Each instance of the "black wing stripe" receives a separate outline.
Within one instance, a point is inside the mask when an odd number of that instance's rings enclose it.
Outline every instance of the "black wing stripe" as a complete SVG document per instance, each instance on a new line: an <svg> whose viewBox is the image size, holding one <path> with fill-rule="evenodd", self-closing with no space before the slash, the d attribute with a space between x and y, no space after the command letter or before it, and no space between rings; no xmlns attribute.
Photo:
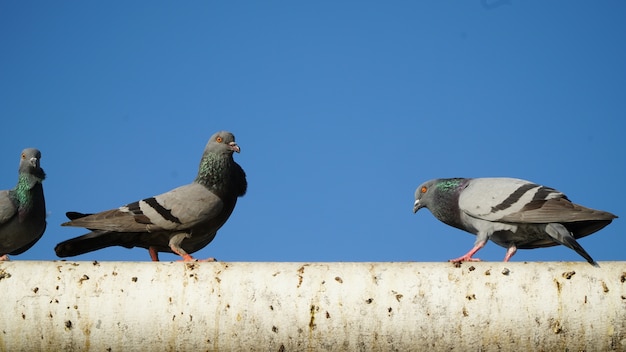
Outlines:
<svg viewBox="0 0 626 352"><path fill-rule="evenodd" d="M527 193L531 189L539 187L539 185L530 183L529 184L525 184L520 187L507 197L504 201L497 205L491 208L492 213L506 209L510 207L518 201L520 200L523 195Z"/></svg>
<svg viewBox="0 0 626 352"><path fill-rule="evenodd" d="M554 192L555 192L555 190L551 188L543 186L541 186L537 192L535 194L532 200L533 201L542 200L546 200L549 195Z"/></svg>
<svg viewBox="0 0 626 352"><path fill-rule="evenodd" d="M134 214L135 215L143 215L143 211L141 210L139 202L137 201L138 202L134 202L127 205L128 211Z"/></svg>
<svg viewBox="0 0 626 352"><path fill-rule="evenodd" d="M157 201L154 197L153 197L142 200L146 203L146 204L153 208L156 212L166 220L179 224L183 223L175 216L171 213L171 210L165 208L160 204Z"/></svg>

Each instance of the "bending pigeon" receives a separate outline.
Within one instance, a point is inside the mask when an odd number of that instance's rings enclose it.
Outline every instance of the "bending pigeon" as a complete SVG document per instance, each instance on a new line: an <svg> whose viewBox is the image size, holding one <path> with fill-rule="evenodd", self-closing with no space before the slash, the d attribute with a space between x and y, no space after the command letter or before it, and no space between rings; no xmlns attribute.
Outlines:
<svg viewBox="0 0 626 352"><path fill-rule="evenodd" d="M137 201L118 208L94 214L87 214L68 212L67 217L72 220L61 225L88 228L92 232L60 243L55 247L56 254L60 257L74 256L111 246L140 247L148 249L153 261L158 261L158 252L172 252L181 256L185 262L195 260L190 254L204 247L212 241L217 231L227 220L235 207L237 198L245 194L247 187L245 172L233 159L233 152L240 152L240 148L235 142L235 136L229 132L223 131L214 134L207 144L200 162L197 178L190 184L179 187L163 194Z"/></svg>
<svg viewBox="0 0 626 352"><path fill-rule="evenodd" d="M573 203L562 193L554 189L519 179L507 178L451 178L429 180L418 187L415 194L414 213L424 207L428 208L435 217L446 224L468 232L477 235L474 247L465 255L449 261L455 262L468 261L480 261L472 256L484 246L489 239L508 250L503 261L508 261L515 253L517 249L528 249L552 246L562 244L574 250L594 266L599 266L576 240L593 233L608 225L616 216L610 213L584 207Z"/></svg>
<svg viewBox="0 0 626 352"><path fill-rule="evenodd" d="M44 170L40 166L41 152L33 147L22 150L19 169L18 183L14 189L0 191L0 260L8 260L8 254L19 255L33 246L42 236L46 227L46 210L42 182L45 178Z"/></svg>

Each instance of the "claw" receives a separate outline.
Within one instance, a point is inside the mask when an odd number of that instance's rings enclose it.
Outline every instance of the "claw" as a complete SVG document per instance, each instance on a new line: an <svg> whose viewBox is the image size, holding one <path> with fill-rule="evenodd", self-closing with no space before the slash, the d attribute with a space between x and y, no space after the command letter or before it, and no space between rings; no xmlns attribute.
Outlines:
<svg viewBox="0 0 626 352"><path fill-rule="evenodd" d="M474 258L469 255L465 255L454 259L450 259L449 262L457 263L462 262L478 262L482 260L478 258Z"/></svg>
<svg viewBox="0 0 626 352"><path fill-rule="evenodd" d="M469 262L473 262L482 261L478 258L473 258L473 255L479 250L485 246L485 242L481 242L481 243L476 244L469 252L462 256L454 259L449 260L449 262L453 262L455 263L467 261Z"/></svg>

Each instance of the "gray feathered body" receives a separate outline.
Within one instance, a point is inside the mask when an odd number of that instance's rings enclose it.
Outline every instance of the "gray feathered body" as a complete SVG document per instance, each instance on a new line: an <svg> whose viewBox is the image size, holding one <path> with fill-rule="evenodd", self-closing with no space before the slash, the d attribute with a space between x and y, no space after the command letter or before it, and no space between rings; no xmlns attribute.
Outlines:
<svg viewBox="0 0 626 352"><path fill-rule="evenodd" d="M42 237L46 227L46 212L45 201L42 183L46 176L40 165L41 154L38 149L28 148L22 152L19 170L18 182L15 189L0 191L0 257L6 254L17 255L22 253L30 248Z"/></svg>
<svg viewBox="0 0 626 352"><path fill-rule="evenodd" d="M233 159L233 151L239 151L239 147L234 143L234 136L227 132L218 132L209 141L201 160L197 177L191 184L185 185L160 195L148 198L114 209L95 214L67 213L69 220L64 226L75 226L88 228L93 231L85 235L59 243L54 249L59 257L73 256L111 246L140 247L161 252L172 252L182 255L195 252L209 244L214 238L218 230L228 219L235 207L238 198L246 193L247 183L244 171Z"/></svg>
<svg viewBox="0 0 626 352"><path fill-rule="evenodd" d="M576 239L589 235L608 225L616 216L608 212L591 209L571 202L564 194L554 189L523 180L510 178L455 178L430 180L419 186L415 196L414 212L426 206L436 218L447 224L476 235L476 246L482 245L489 239L501 246L511 249L513 253L517 249L528 249L553 246L561 244L573 249L591 263L596 264L582 247L577 243Z"/></svg>

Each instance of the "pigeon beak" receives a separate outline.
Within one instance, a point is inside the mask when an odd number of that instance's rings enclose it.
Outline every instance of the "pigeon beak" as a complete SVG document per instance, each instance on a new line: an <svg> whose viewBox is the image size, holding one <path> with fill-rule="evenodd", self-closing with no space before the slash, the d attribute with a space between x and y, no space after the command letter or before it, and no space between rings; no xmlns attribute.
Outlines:
<svg viewBox="0 0 626 352"><path fill-rule="evenodd" d="M414 204L413 213L415 213L422 208L423 208L423 207L422 203L421 205L419 200L420 199L416 200Z"/></svg>
<svg viewBox="0 0 626 352"><path fill-rule="evenodd" d="M229 145L230 148L235 152L240 153L240 147L234 142L230 142Z"/></svg>
<svg viewBox="0 0 626 352"><path fill-rule="evenodd" d="M38 165L38 158L33 157L29 159L30 164L34 167L37 167Z"/></svg>

